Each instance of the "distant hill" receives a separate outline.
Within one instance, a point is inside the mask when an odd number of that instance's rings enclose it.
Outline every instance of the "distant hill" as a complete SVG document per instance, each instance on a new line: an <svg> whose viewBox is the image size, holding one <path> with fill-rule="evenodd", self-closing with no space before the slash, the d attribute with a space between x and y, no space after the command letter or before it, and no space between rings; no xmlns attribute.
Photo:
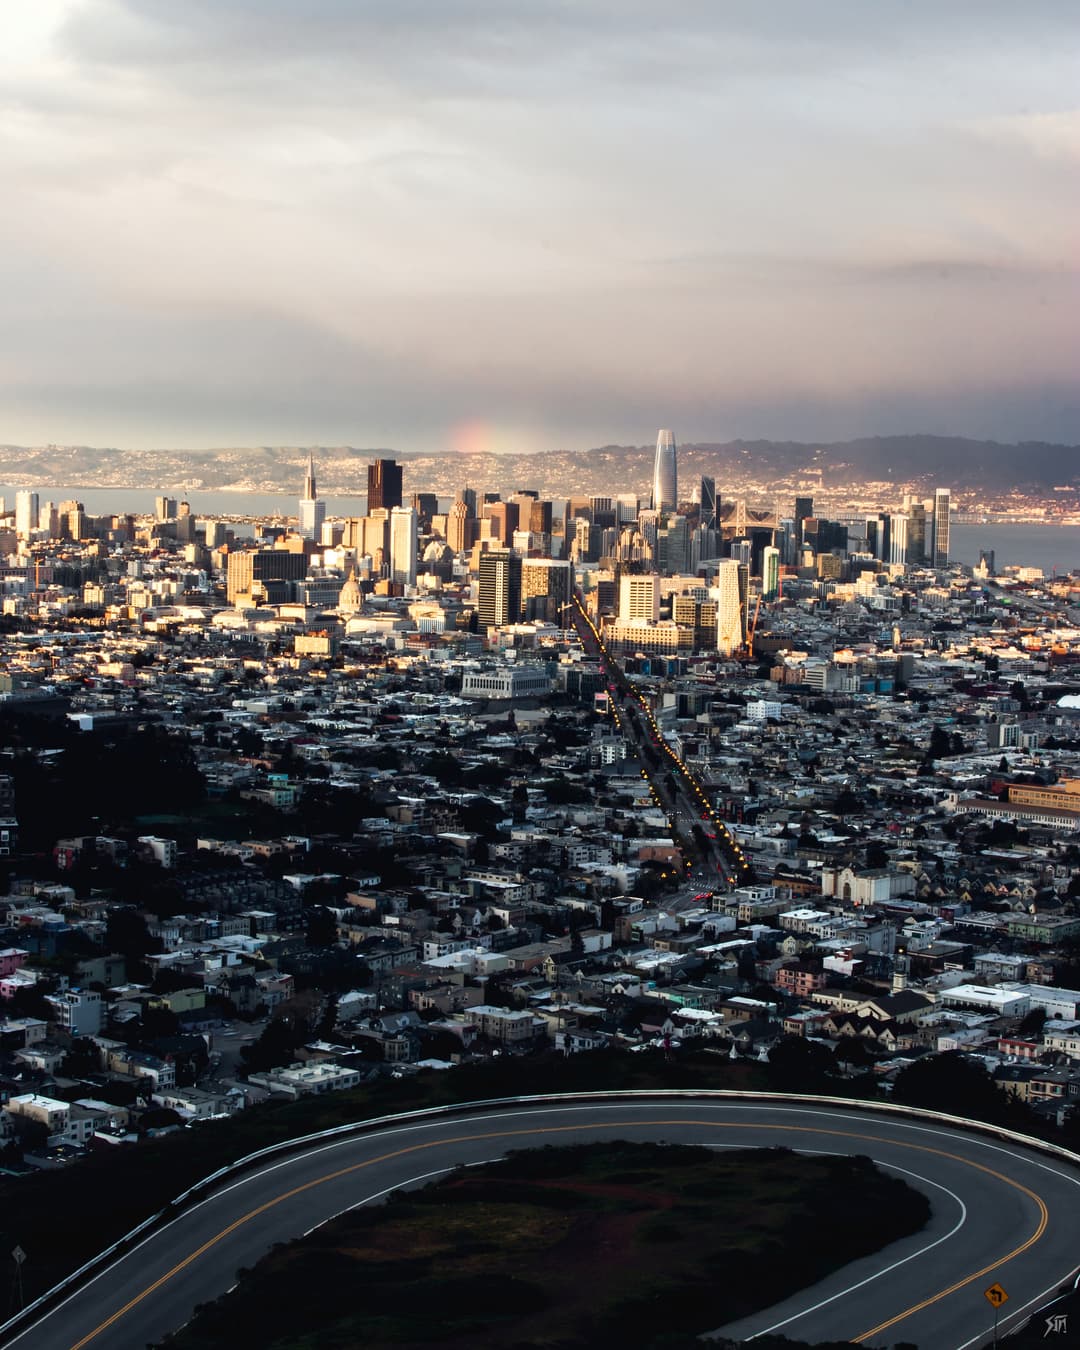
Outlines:
<svg viewBox="0 0 1080 1350"><path fill-rule="evenodd" d="M679 444L679 467L684 483L700 473L714 474L720 487L747 481L785 483L818 481L825 487L888 481L925 488L937 484L996 493L1013 489L1039 496L1058 486L1080 486L1080 447L1031 442L1014 445L926 434L867 438L833 443L774 442L766 440ZM233 447L210 450L123 450L76 446L21 447L0 445L0 481L13 486L104 487L205 491L231 487L296 493L301 486L308 447ZM652 464L653 446L611 446L503 456L444 453L401 454L386 448L314 447L323 493L349 493L366 491L366 464L375 457L395 457L407 465L407 490L453 491L466 482L475 487L509 490L519 486L608 494L647 490Z"/></svg>

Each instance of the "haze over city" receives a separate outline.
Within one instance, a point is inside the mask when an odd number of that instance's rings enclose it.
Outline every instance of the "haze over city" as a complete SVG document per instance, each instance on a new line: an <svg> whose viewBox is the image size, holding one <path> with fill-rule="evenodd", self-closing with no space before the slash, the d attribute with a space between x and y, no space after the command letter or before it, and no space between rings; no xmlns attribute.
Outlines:
<svg viewBox="0 0 1080 1350"><path fill-rule="evenodd" d="M1076 441L1077 275L1073 242L1080 146L1074 5L872 6L849 3L653 7L637 3L530 6L526 14L489 1L379 5L329 0L197 0L43 0L7 9L1 21L3 176L5 442L132 446L345 443L417 450L537 450L642 440L642 428L676 422L684 439L824 438L919 430L1010 440Z"/></svg>

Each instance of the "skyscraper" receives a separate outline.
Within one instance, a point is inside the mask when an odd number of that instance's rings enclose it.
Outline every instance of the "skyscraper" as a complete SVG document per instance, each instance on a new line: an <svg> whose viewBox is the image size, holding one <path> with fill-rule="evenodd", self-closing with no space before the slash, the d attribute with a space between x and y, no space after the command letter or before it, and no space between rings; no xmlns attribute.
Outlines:
<svg viewBox="0 0 1080 1350"><path fill-rule="evenodd" d="M687 519L683 515L670 518L668 525L657 532L657 562L660 573L667 576L676 575L686 570L689 564L689 548L690 538L687 526Z"/></svg>
<svg viewBox="0 0 1080 1350"><path fill-rule="evenodd" d="M398 506L390 511L390 578L392 582L415 587L417 574L418 530L418 517L415 508Z"/></svg>
<svg viewBox="0 0 1080 1350"><path fill-rule="evenodd" d="M725 559L719 563L716 575L716 584L712 593L717 603L717 648L720 655L731 656L743 643L743 613L740 580L741 565L736 559Z"/></svg>
<svg viewBox="0 0 1080 1350"><path fill-rule="evenodd" d="M797 551L805 542L802 522L814 516L813 500L812 496L796 496L795 500L794 521L794 540Z"/></svg>
<svg viewBox="0 0 1080 1350"><path fill-rule="evenodd" d="M38 529L39 519L39 495L35 492L28 490L20 490L16 493L15 516L15 526L18 537L25 538L34 530Z"/></svg>
<svg viewBox="0 0 1080 1350"><path fill-rule="evenodd" d="M489 538L496 540L505 547L510 545L513 533L519 527L520 513L518 503L497 501L484 506L484 519L489 522Z"/></svg>
<svg viewBox="0 0 1080 1350"><path fill-rule="evenodd" d="M888 516L889 527L888 532L888 554L885 561L893 565L903 565L907 562L908 550L908 518L906 513L893 513Z"/></svg>
<svg viewBox="0 0 1080 1350"><path fill-rule="evenodd" d="M522 617L527 620L541 619L556 623L563 627L570 626L569 614L573 585L573 569L569 560L555 560L543 558L524 558L521 563L521 587Z"/></svg>
<svg viewBox="0 0 1080 1350"><path fill-rule="evenodd" d="M520 616L522 581L522 560L518 555L506 549L488 551L480 555L477 618L481 627L500 626L517 622Z"/></svg>
<svg viewBox="0 0 1080 1350"><path fill-rule="evenodd" d="M935 490L933 502L933 520L932 537L933 545L931 562L934 568L946 568L949 562L950 534L950 489L939 488Z"/></svg>
<svg viewBox="0 0 1080 1350"><path fill-rule="evenodd" d="M390 551L390 512L384 508L377 508L364 517L360 518L357 544L360 554L370 556L377 575L381 575Z"/></svg>
<svg viewBox="0 0 1080 1350"><path fill-rule="evenodd" d="M309 460L304 482L303 494L299 502L299 533L306 539L318 540L321 534L322 525L325 518L325 502L318 500L313 454L309 453Z"/></svg>
<svg viewBox="0 0 1080 1350"><path fill-rule="evenodd" d="M468 507L464 500L458 498L451 505L447 515L447 543L454 552L463 552L472 545L472 532L469 527L471 523Z"/></svg>
<svg viewBox="0 0 1080 1350"><path fill-rule="evenodd" d="M368 514L379 508L391 510L402 505L402 469L395 460L375 460L368 468Z"/></svg>
<svg viewBox="0 0 1080 1350"><path fill-rule="evenodd" d="M927 520L927 511L924 503L917 501L907 501L907 555L906 560L909 564L918 565L928 561Z"/></svg>
<svg viewBox="0 0 1080 1350"><path fill-rule="evenodd" d="M659 430L655 453L652 496L652 508L661 511L673 511L677 509L678 499L676 449L674 433L670 430Z"/></svg>
<svg viewBox="0 0 1080 1350"><path fill-rule="evenodd" d="M550 536L553 528L553 513L551 501L538 499L532 502L528 522L528 528L534 534ZM521 523L525 524L523 516Z"/></svg>
<svg viewBox="0 0 1080 1350"><path fill-rule="evenodd" d="M762 573L762 596L767 602L776 599L779 591L780 561L780 550L774 546L768 546L763 550Z"/></svg>
<svg viewBox="0 0 1080 1350"><path fill-rule="evenodd" d="M717 507L715 478L704 475L701 479L700 494L700 526L709 529L716 529Z"/></svg>

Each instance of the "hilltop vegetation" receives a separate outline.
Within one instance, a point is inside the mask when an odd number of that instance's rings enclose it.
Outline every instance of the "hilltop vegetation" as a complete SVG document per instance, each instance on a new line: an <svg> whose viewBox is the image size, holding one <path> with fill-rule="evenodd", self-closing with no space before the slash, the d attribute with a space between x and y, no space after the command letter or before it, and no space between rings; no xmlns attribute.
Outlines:
<svg viewBox="0 0 1080 1350"><path fill-rule="evenodd" d="M362 1344L366 1350L410 1350L435 1343L458 1350L579 1350L607 1344L627 1350L677 1350L698 1335L766 1307L845 1264L921 1229L930 1214L926 1197L880 1172L865 1158L805 1157L783 1150L728 1151L622 1141L520 1152L482 1169L463 1170L423 1190L396 1195L388 1205L348 1212L303 1240L274 1250L228 1296L202 1309L186 1328L167 1342L169 1350L204 1350L243 1342L274 1350L321 1350Z"/></svg>

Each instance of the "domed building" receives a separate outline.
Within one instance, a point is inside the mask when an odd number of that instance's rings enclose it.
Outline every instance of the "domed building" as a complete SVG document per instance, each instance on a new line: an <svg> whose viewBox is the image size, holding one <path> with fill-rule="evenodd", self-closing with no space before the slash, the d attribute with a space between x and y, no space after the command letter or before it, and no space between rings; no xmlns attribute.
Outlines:
<svg viewBox="0 0 1080 1350"><path fill-rule="evenodd" d="M362 609L363 599L359 584L356 577L354 568L350 565L347 576L340 593L337 606L339 613L346 615L355 614Z"/></svg>

